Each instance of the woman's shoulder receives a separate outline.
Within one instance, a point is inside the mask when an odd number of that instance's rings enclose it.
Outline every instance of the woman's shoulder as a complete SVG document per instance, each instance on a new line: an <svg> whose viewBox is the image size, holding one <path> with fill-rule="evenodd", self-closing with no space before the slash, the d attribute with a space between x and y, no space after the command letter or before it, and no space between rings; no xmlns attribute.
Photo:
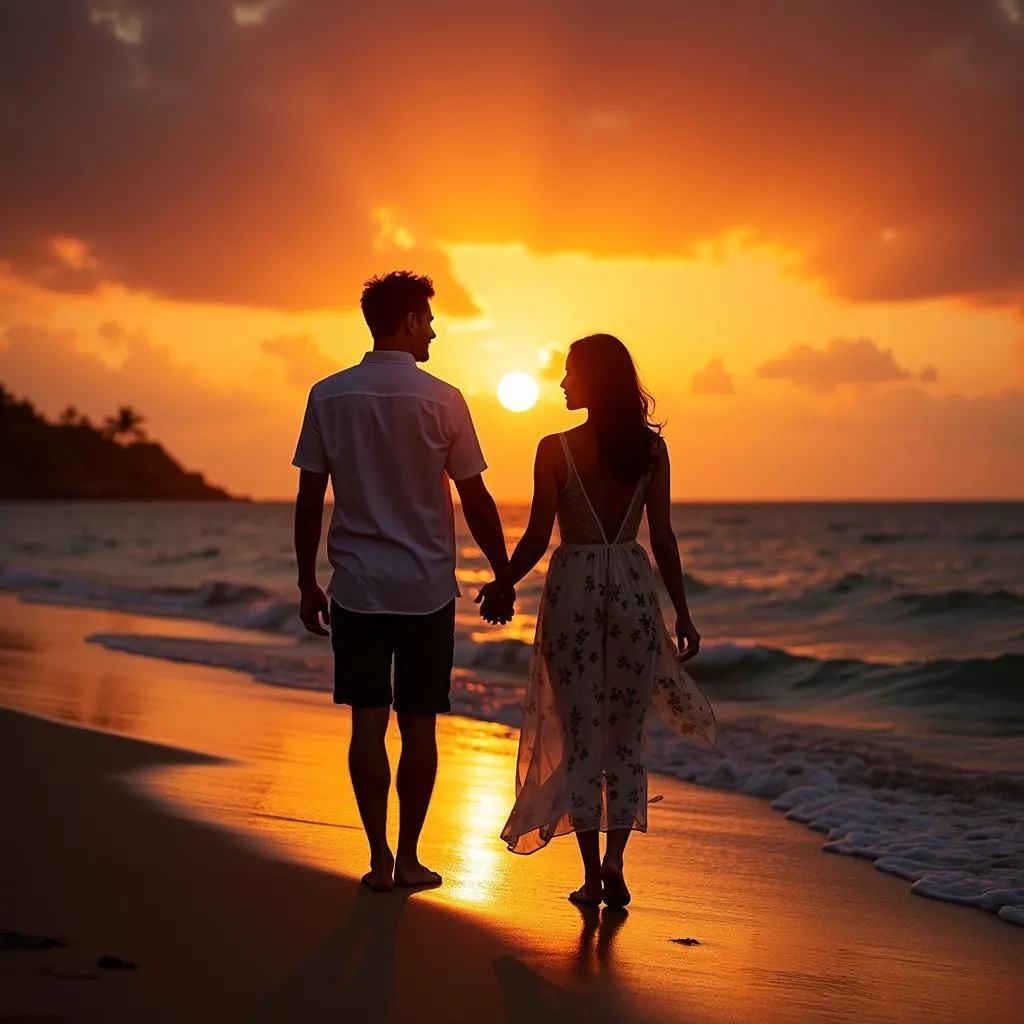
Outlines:
<svg viewBox="0 0 1024 1024"><path fill-rule="evenodd" d="M652 472L667 462L669 455L667 442L663 435L659 433L653 435L651 445L652 456L651 469Z"/></svg>
<svg viewBox="0 0 1024 1024"><path fill-rule="evenodd" d="M565 434L561 433L554 433L542 436L538 442L537 448L538 452L561 451L564 442Z"/></svg>
<svg viewBox="0 0 1024 1024"><path fill-rule="evenodd" d="M561 458L562 448L562 435L557 433L542 436L538 442L537 447L537 459L547 462L554 462L556 457Z"/></svg>

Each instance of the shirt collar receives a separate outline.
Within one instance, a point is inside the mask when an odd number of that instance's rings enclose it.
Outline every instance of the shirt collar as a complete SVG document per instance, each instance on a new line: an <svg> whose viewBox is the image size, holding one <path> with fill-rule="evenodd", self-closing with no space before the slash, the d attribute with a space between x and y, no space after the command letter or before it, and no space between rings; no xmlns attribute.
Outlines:
<svg viewBox="0 0 1024 1024"><path fill-rule="evenodd" d="M362 362L401 364L415 364L415 360L413 356L410 352L397 350L372 350L365 353Z"/></svg>

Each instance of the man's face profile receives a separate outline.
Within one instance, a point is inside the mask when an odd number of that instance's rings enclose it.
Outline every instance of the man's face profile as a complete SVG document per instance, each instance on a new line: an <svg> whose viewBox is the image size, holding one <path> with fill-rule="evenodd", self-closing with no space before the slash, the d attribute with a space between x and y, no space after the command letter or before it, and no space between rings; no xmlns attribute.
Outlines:
<svg viewBox="0 0 1024 1024"><path fill-rule="evenodd" d="M433 315L428 302L423 312L416 314L411 314L407 321L408 326L412 333L413 337L410 349L416 362L426 362L429 358L429 344L436 336L432 327Z"/></svg>

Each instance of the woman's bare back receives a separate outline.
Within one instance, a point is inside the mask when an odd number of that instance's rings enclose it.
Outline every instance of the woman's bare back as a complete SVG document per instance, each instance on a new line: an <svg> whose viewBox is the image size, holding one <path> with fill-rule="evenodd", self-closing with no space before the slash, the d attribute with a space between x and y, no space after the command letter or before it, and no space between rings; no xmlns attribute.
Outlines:
<svg viewBox="0 0 1024 1024"><path fill-rule="evenodd" d="M625 480L612 472L600 459L596 433L585 424L564 433L581 484L609 543L614 541L631 509L641 475L633 480ZM564 489L568 481L568 469L563 467L559 480L560 489Z"/></svg>

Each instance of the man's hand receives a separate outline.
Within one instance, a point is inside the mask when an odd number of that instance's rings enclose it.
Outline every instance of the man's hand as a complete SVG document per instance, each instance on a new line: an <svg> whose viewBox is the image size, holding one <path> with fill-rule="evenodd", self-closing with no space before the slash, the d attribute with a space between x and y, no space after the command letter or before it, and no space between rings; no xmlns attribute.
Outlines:
<svg viewBox="0 0 1024 1024"><path fill-rule="evenodd" d="M475 602L481 605L481 615L484 620L493 625L498 624L505 624L513 618L514 612L515 592L514 588L499 589L495 580L484 586L477 595Z"/></svg>
<svg viewBox="0 0 1024 1024"><path fill-rule="evenodd" d="M299 616L306 630L313 634L321 636L331 636L326 626L330 626L330 609L328 597L319 586L314 585L301 591Z"/></svg>
<svg viewBox="0 0 1024 1024"><path fill-rule="evenodd" d="M676 631L681 661L689 660L699 653L701 637L690 617L678 617L676 625Z"/></svg>

